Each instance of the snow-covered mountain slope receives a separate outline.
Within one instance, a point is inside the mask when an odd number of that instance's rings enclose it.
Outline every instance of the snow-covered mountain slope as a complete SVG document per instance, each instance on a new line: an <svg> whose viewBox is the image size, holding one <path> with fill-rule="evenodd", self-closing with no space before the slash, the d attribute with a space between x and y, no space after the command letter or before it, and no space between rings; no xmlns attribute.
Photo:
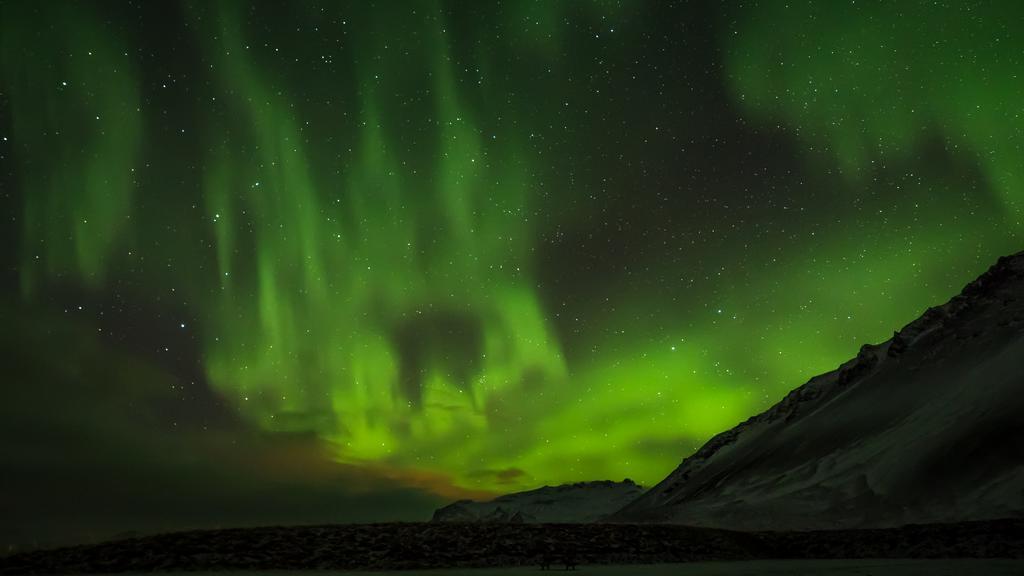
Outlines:
<svg viewBox="0 0 1024 576"><path fill-rule="evenodd" d="M711 439L658 485L611 517L617 521L655 521L740 529L799 529L882 526L912 523L1024 516L1024 253L1004 258L947 304L930 310L882 344L864 346L856 357L834 371L811 379L770 409Z"/></svg>
<svg viewBox="0 0 1024 576"><path fill-rule="evenodd" d="M622 482L604 481L583 482L552 487L547 486L534 490L504 495L487 502L477 502L469 500L458 501L435 511L432 521L439 522L526 522L549 523L584 523L596 521L619 509L642 494L644 488L627 479Z"/></svg>

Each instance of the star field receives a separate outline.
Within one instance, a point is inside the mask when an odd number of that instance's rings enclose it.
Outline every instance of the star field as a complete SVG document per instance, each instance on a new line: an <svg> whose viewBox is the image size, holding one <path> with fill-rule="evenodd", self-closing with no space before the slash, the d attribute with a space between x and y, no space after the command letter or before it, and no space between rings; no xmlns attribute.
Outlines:
<svg viewBox="0 0 1024 576"><path fill-rule="evenodd" d="M110 449L109 461L148 467L150 449L200 453L187 465L160 467L163 480L210 470L262 480L287 469L290 482L361 494L381 487L447 497L602 478L657 482L709 437L766 408L815 374L826 372L950 296L1002 254L1020 250L1024 141L1021 10L1015 3L615 2L417 2L256 4L225 2L8 3L0 7L0 181L5 212L4 314L25 333L5 347L24 359L15 386L31 406L53 406L77 397L79 414L40 412L32 430L66 426L105 438L104 421L146 445ZM82 380L101 377L108 392L82 396Z"/></svg>

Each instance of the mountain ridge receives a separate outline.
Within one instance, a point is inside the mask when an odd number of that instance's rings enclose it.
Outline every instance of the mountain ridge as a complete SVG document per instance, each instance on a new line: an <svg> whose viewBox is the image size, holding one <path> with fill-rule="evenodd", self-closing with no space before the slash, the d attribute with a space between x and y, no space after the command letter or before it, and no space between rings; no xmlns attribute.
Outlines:
<svg viewBox="0 0 1024 576"><path fill-rule="evenodd" d="M684 522L697 525L736 529L864 527L897 525L904 522L976 519L1024 514L1024 454L1011 453L1011 493L1000 496L1007 504L999 507L996 497L979 498L989 511L958 508L960 516L915 510L922 502L900 502L906 487L877 463L865 461L855 465L836 456L836 451L845 451L850 457L857 442L875 444L874 449L891 454L900 447L884 446L884 434L897 429L903 434L932 428L941 433L941 423L931 422L909 427L898 423L917 414L919 409L902 397L895 404L906 409L905 413L882 408L876 421L842 408L846 397L878 395L877 382L890 384L898 397L900 388L921 387L917 381L928 376L943 386L936 386L938 392L956 397L959 389L954 385L972 382L984 375L986 366L999 368L987 377L999 379L1010 369L1008 389L1001 391L1012 406L1024 407L1015 397L1024 397L1024 305L1024 252L1003 257L947 303L933 307L880 344L862 346L856 357L794 389L774 406L713 437L652 489L611 516L614 521ZM981 457L993 459L972 437L999 441L986 418L975 418L980 437L964 434L954 439ZM830 447L808 446L807 437L794 437L790 447L772 441L772 435L803 427L810 436L816 433L832 438ZM820 459L831 466L850 466L839 485L831 485L842 476L817 469ZM998 403L984 397L984 390L964 404L994 410ZM792 469L779 466L772 470L767 458L789 459ZM807 476L803 482L784 479L787 473ZM1013 431L1004 414L998 422ZM879 454L859 454L879 461ZM945 500L956 500L953 494L941 494ZM947 381L940 370L950 370ZM971 359L984 359L971 367ZM756 477L759 466L765 476Z"/></svg>

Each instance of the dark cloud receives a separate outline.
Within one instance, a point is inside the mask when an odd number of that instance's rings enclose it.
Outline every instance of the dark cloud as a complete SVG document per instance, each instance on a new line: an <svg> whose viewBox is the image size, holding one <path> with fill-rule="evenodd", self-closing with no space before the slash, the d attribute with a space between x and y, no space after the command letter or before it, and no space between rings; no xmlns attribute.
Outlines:
<svg viewBox="0 0 1024 576"><path fill-rule="evenodd" d="M409 401L418 407L422 402L423 377L432 369L437 370L467 389L473 388L472 378L477 374L482 351L483 332L479 319L463 311L434 311L414 313L393 328L393 338L400 362L399 389Z"/></svg>
<svg viewBox="0 0 1024 576"><path fill-rule="evenodd" d="M521 469L513 467L493 470L488 469L473 471L469 475L474 478L479 479L488 483L493 483L501 485L520 485L529 481L530 475L525 471Z"/></svg>

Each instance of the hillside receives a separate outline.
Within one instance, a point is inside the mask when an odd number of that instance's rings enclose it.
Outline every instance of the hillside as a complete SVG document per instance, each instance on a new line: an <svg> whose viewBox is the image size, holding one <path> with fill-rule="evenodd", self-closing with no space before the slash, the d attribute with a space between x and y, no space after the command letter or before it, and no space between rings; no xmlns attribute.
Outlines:
<svg viewBox="0 0 1024 576"><path fill-rule="evenodd" d="M864 346L857 356L834 371L811 379L768 410L711 439L659 484L612 516L617 521L667 522L745 530L873 527L1024 516L1024 356L1024 253L1005 257L948 303L931 309L881 344Z"/></svg>

